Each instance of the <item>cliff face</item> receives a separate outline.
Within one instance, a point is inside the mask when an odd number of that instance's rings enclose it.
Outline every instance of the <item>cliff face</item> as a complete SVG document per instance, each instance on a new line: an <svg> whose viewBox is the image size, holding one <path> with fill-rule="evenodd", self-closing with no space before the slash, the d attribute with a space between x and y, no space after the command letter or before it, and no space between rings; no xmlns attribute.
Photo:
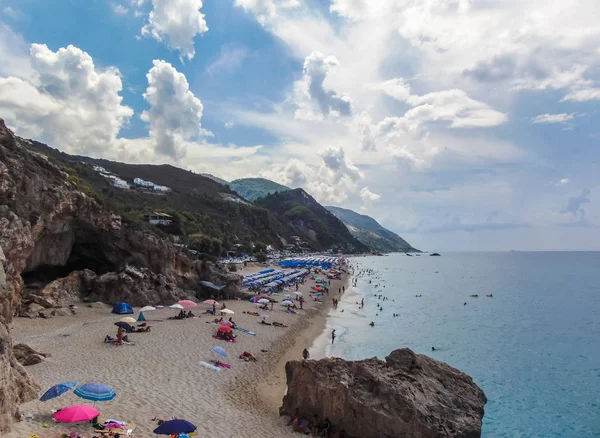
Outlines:
<svg viewBox="0 0 600 438"><path fill-rule="evenodd" d="M169 303L188 295L189 289L201 294L200 280L228 285L221 293L234 296L238 291L242 278L238 275L229 273L211 263L191 260L168 241L160 238L150 230L123 225L119 217L103 209L94 199L79 191L69 177L43 155L29 150L17 140L0 119L0 431L9 429L12 418L17 415L19 403L35 396L38 389L15 359L7 326L15 312L33 312L41 309L65 306L81 298L88 298L110 302L126 300L135 305Z"/></svg>
<svg viewBox="0 0 600 438"><path fill-rule="evenodd" d="M418 355L407 349L394 350L383 362L375 358L358 361L347 361L337 358L330 358L317 361L293 361L286 364L287 388L280 414L292 415L298 410L302 417L312 419L316 413L321 419L328 418L336 431L344 431L346 437L377 438L423 438L446 437L475 438L480 437L484 406L487 400L483 392L469 376L443 363L422 355Z"/></svg>

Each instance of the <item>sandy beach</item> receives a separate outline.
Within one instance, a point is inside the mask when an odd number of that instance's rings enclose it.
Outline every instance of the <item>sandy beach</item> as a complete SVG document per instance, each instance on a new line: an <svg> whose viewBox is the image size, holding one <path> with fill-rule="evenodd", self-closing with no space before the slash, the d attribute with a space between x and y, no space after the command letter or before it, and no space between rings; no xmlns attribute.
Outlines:
<svg viewBox="0 0 600 438"><path fill-rule="evenodd" d="M200 314L207 306L191 309L200 317L183 320L167 320L178 312L167 308L145 313L152 332L129 334L134 345L116 346L102 343L106 334L116 336L116 323L123 315L112 314L110 306L95 304L93 309L81 303L76 316L55 317L49 320L16 318L12 324L14 343L23 342L40 351L52 355L47 361L27 368L44 390L57 383L67 381L107 383L117 391L115 400L96 404L102 416L136 424L135 437L150 437L157 424L150 420L155 417L166 419L174 417L187 419L198 426L198 436L224 437L279 437L296 436L277 413L285 390L285 362L302 358L302 349L311 347L316 337L323 333L332 299L342 285L348 286L346 275L341 280L333 280L322 304L309 301L304 303L304 309L295 315L287 314L280 304L274 304L274 311L262 311L269 315L269 322L277 321L289 327L283 328L259 324L259 318L242 312L256 311L256 305L245 301L231 300L224 303L234 312L233 319L240 327L256 332L256 337L236 330L237 342L231 343L211 338L216 330L212 315ZM36 401L22 405L21 412L30 418L16 424L7 438L21 438L36 434L41 438L56 437L75 428L85 437L92 437L92 428L86 424L76 426L53 423L50 410L86 402L70 392L56 399L44 403ZM218 373L202 366L200 362L219 358L211 349L217 344L228 352L231 369L223 369ZM247 350L259 360L255 363L242 361L238 355ZM300 288L306 298L314 280L308 280ZM246 275L261 268L247 268L239 273ZM50 428L41 427L45 421Z"/></svg>

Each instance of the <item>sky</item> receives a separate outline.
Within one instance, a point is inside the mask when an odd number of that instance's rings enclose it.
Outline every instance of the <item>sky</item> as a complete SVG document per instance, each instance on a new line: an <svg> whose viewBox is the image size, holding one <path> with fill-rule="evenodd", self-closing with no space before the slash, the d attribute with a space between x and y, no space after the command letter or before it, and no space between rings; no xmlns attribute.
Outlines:
<svg viewBox="0 0 600 438"><path fill-rule="evenodd" d="M0 116L20 136L37 139L66 152L133 163L168 163L197 172L207 172L229 180L244 177L264 177L294 188L302 187L323 204L349 208L371 216L421 249L434 251L525 250L600 250L600 21L600 1L591 0L243 0L0 0Z"/></svg>

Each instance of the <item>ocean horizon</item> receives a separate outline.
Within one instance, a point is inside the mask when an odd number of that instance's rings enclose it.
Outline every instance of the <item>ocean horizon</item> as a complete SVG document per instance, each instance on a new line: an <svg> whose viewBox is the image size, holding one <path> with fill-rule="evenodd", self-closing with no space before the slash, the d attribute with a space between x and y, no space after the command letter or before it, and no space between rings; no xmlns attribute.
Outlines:
<svg viewBox="0 0 600 438"><path fill-rule="evenodd" d="M357 283L343 297L337 310L330 310L326 329L313 345L313 357L332 356L355 360L376 356L382 359L395 349L406 347L446 363L470 375L486 394L488 400L483 421L482 437L495 438L541 437L589 438L600 436L600 405L597 394L600 386L600 286L598 281L599 251L506 251L502 252L477 252L443 253L441 257L431 257L427 254L410 257L400 254L351 258ZM331 344L331 331L336 328L336 342ZM359 310L360 299L364 299L364 308Z"/></svg>

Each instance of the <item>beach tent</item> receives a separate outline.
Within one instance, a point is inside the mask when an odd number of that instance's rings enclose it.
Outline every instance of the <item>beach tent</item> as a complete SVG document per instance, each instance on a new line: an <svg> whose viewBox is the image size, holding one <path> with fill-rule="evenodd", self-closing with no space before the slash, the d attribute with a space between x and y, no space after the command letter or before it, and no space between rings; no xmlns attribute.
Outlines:
<svg viewBox="0 0 600 438"><path fill-rule="evenodd" d="M146 321L145 316L141 310L140 313L137 319L138 322L141 322Z"/></svg>
<svg viewBox="0 0 600 438"><path fill-rule="evenodd" d="M124 302L117 302L114 306L112 312L112 313L121 314L133 314L134 312L131 306L128 304Z"/></svg>

